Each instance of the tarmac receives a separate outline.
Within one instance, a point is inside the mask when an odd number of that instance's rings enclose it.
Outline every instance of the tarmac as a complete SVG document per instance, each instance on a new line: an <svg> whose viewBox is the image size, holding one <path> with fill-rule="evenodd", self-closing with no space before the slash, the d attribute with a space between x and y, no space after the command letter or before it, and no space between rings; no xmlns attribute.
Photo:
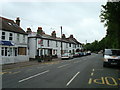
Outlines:
<svg viewBox="0 0 120 90"><path fill-rule="evenodd" d="M38 62L37 60L33 60L22 62L15 63L7 64L2 65L2 70L12 69L17 68L30 66L35 65L41 64L50 63L62 60L59 58L55 58L57 59L52 59L52 61L50 61Z"/></svg>

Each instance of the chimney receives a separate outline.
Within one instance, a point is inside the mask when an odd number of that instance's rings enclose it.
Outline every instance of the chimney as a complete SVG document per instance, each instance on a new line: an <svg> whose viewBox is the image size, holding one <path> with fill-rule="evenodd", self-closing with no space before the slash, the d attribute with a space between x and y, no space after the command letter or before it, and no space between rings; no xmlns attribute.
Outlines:
<svg viewBox="0 0 120 90"><path fill-rule="evenodd" d="M20 25L20 20L18 16L16 19L16 23L19 27Z"/></svg>
<svg viewBox="0 0 120 90"><path fill-rule="evenodd" d="M72 36L71 34L69 38L73 38L73 34Z"/></svg>
<svg viewBox="0 0 120 90"><path fill-rule="evenodd" d="M62 34L62 39L66 39L66 38L65 34Z"/></svg>
<svg viewBox="0 0 120 90"><path fill-rule="evenodd" d="M43 32L42 27L38 27L37 34L41 34L39 35L45 34L45 32Z"/></svg>
<svg viewBox="0 0 120 90"><path fill-rule="evenodd" d="M25 31L29 34L31 34L32 30L31 32L31 28L27 28L27 31Z"/></svg>
<svg viewBox="0 0 120 90"><path fill-rule="evenodd" d="M52 37L56 38L56 32L54 31L51 33Z"/></svg>

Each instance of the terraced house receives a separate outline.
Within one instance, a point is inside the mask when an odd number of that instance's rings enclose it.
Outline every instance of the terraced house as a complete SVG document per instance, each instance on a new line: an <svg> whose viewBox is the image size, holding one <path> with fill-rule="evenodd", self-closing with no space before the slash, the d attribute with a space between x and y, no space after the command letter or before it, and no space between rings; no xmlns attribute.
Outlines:
<svg viewBox="0 0 120 90"><path fill-rule="evenodd" d="M79 51L83 48L82 47L81 43L76 40L73 36L74 35L70 35L70 37L66 38L64 33L62 36L62 38L60 38L56 36L56 32L54 31L50 34L52 35L45 34L45 33L42 29L42 27L38 27L38 28L37 32L31 32L33 31L29 28L27 28L27 33L29 34L28 37L29 53L29 57L33 59L35 59L37 55L38 56L46 56L50 55L54 57L61 57L61 54L69 52L70 53L74 53ZM62 48L61 46L62 44Z"/></svg>
<svg viewBox="0 0 120 90"><path fill-rule="evenodd" d="M20 27L20 21L18 17L15 22L12 20L6 18L0 17L0 24L1 22L0 31L0 64L17 63L15 62L29 61L28 48L27 44L28 40L28 36L26 32Z"/></svg>

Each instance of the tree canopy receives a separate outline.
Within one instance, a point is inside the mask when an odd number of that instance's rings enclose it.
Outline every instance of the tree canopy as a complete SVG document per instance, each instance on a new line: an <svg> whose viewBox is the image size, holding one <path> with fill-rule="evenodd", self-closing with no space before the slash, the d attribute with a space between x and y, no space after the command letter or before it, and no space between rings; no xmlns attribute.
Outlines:
<svg viewBox="0 0 120 90"><path fill-rule="evenodd" d="M102 23L104 23L104 26L107 27L107 31L106 29L107 32L106 37L105 37L100 41L99 42L95 40L94 42L90 44L90 43L85 45L85 47L86 49L90 49L92 51L98 51L103 49L108 48L120 49L120 1L118 2L107 2L106 5L102 5L102 8L100 18Z"/></svg>

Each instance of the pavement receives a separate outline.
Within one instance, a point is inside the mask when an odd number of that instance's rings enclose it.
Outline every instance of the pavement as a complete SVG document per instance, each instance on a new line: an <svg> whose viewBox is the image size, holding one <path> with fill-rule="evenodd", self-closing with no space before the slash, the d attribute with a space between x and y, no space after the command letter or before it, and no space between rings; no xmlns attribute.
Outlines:
<svg viewBox="0 0 120 90"><path fill-rule="evenodd" d="M49 63L61 60L60 58L55 58L57 59L52 59L52 61L50 61L38 62L37 60L33 60L22 62L14 63L2 65L2 70L4 70L16 68L25 67L35 65L47 63Z"/></svg>

